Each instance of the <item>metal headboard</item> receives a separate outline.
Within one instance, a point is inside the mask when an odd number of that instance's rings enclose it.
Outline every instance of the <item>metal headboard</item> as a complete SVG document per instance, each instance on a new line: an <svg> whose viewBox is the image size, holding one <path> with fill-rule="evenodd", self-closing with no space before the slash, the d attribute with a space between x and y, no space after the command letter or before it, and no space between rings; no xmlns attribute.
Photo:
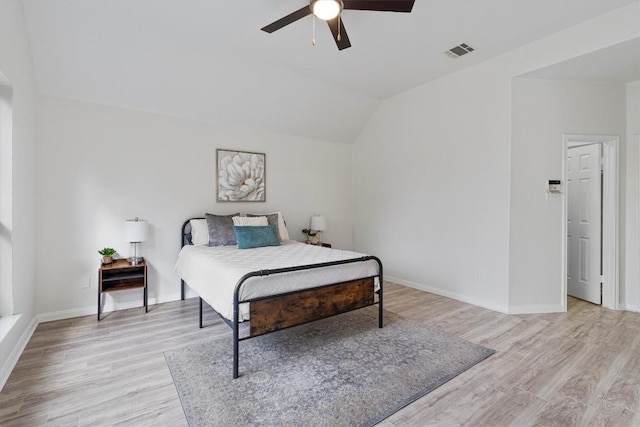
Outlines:
<svg viewBox="0 0 640 427"><path fill-rule="evenodd" d="M180 236L181 244L181 248L187 245L193 245L192 241L191 226L190 221L193 219L206 219L202 217L195 217L187 220L183 223L181 230L181 238ZM184 300L185 298L185 282L181 278L181 299Z"/></svg>
<svg viewBox="0 0 640 427"><path fill-rule="evenodd" d="M195 218L190 218L185 221L182 226L181 231L181 247L183 247L187 245L193 245L192 241L191 226L190 221L194 219L206 219L203 217L193 217Z"/></svg>

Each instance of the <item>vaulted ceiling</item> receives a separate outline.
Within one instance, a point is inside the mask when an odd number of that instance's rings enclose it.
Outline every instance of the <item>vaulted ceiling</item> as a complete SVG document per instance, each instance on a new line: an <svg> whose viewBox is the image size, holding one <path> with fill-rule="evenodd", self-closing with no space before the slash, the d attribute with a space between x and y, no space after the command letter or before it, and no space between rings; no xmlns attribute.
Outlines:
<svg viewBox="0 0 640 427"><path fill-rule="evenodd" d="M383 100L452 72L492 57L638 0L485 0L481 2L465 0L417 0L411 14L345 10L341 15L353 47L339 52L325 23L316 19L316 46L311 45L313 19L309 16L271 34L260 31L262 27L307 4L307 0L23 0L38 88L44 94L234 126L251 127L324 140L349 143L354 141L371 114ZM476 51L453 60L443 53L461 42L471 45Z"/></svg>

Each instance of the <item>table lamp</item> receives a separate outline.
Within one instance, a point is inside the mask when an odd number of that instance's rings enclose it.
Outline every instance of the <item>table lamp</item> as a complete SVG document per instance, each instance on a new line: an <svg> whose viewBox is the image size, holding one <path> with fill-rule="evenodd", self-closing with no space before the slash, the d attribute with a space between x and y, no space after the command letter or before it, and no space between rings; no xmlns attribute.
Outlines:
<svg viewBox="0 0 640 427"><path fill-rule="evenodd" d="M322 244L322 232L327 230L327 222L325 217L320 215L315 215L311 217L310 230L316 232L316 239L318 245Z"/></svg>
<svg viewBox="0 0 640 427"><path fill-rule="evenodd" d="M130 242L130 256L128 260L131 265L141 264L143 257L139 256L139 243L147 240L148 232L148 224L146 220L142 220L137 217L134 219L125 221L124 233L125 235L125 241Z"/></svg>

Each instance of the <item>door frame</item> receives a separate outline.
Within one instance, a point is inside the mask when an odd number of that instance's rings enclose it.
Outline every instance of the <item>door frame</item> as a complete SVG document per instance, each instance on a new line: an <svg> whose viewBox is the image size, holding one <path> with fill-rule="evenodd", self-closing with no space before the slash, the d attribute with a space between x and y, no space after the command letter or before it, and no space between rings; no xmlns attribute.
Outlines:
<svg viewBox="0 0 640 427"><path fill-rule="evenodd" d="M602 306L610 309L619 310L619 276L618 227L619 199L618 195L619 181L619 137L608 135L594 135L564 134L563 139L563 157L562 164L563 188L566 197L568 149L575 146L601 143L603 159L603 177L604 181L602 197L603 208L602 219L602 255L603 265ZM566 311L567 305L567 265L568 199L564 196L562 208L562 275L561 300Z"/></svg>

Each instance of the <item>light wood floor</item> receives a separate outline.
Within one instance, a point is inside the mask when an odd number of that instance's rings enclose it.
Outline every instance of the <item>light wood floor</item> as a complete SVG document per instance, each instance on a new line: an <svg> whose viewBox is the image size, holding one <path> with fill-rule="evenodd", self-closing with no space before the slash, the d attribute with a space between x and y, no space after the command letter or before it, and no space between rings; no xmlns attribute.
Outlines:
<svg viewBox="0 0 640 427"><path fill-rule="evenodd" d="M612 311L571 298L568 313L539 315L506 315L394 284L388 284L385 293L385 308L406 317L419 320L430 326L495 349L496 354L385 420L380 426L640 426L640 313ZM162 352L231 332L229 328L209 312L205 317L208 327L201 330L197 327L197 299L153 305L147 315L142 308L109 313L100 323L92 316L40 324L0 395L0 426L37 426L41 425L80 426L120 425L177 427L187 425Z"/></svg>

